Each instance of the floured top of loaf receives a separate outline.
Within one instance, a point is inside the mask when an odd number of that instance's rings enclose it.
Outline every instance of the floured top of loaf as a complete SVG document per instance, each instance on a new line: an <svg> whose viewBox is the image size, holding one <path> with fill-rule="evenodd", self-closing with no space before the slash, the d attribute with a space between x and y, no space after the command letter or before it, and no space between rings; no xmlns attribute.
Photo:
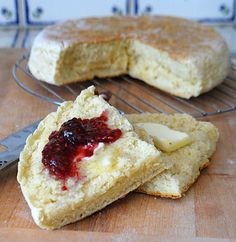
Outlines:
<svg viewBox="0 0 236 242"><path fill-rule="evenodd" d="M136 39L152 46L160 50L167 51L170 56L174 59L192 57L194 53L203 53L209 49L217 51L225 43L223 39L214 29L189 20L174 17L164 16L125 17L120 17L87 18L85 19L71 20L47 27L37 36L37 41L47 40L49 43L57 45L60 49L66 48L74 43L92 43L105 42L113 40L128 39Z"/></svg>

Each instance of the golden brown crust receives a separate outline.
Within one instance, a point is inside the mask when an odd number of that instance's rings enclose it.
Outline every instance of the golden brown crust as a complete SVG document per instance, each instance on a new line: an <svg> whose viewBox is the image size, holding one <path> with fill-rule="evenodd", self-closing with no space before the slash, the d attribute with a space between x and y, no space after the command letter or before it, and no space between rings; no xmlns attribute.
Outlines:
<svg viewBox="0 0 236 242"><path fill-rule="evenodd" d="M166 52L174 59L180 59L188 57L197 52L215 48L214 45L219 45L223 40L222 38L213 28L204 26L195 22L189 20L173 17L154 16L134 17L120 17L90 18L63 22L59 24L47 27L42 33L42 36L49 41L61 43L62 46L72 45L75 43L97 43L128 39L135 39Z"/></svg>
<svg viewBox="0 0 236 242"><path fill-rule="evenodd" d="M31 72L37 79L54 84L59 85L91 79L95 77L117 76L123 74L128 74L133 77L141 80L152 86L156 87L162 90L184 98L189 98L208 91L213 88L224 80L228 73L230 65L230 60L228 48L224 40L214 29L189 20L178 18L163 16L128 17L117 17L89 18L68 21L47 27L35 38L32 48L28 65Z"/></svg>
<svg viewBox="0 0 236 242"><path fill-rule="evenodd" d="M174 194L170 194L157 192L153 192L147 191L143 189L141 188L143 187L139 187L136 191L137 192L150 195L155 196L161 197L164 198L177 199L182 197L186 195L185 194L192 185L197 181L198 177L196 177L194 181L190 183L186 184L186 185L183 189L183 190L180 195L175 194L174 196ZM209 166L210 165L210 161L207 162L200 167L199 170L200 171Z"/></svg>
<svg viewBox="0 0 236 242"><path fill-rule="evenodd" d="M206 168L210 165L210 161L208 160L209 161L205 163L199 168L199 172L200 171Z"/></svg>
<svg viewBox="0 0 236 242"><path fill-rule="evenodd" d="M140 188L139 188L134 192L137 192L149 195L156 196L160 197L165 198L177 199L182 197L182 195L175 195L167 194L156 192L148 192Z"/></svg>

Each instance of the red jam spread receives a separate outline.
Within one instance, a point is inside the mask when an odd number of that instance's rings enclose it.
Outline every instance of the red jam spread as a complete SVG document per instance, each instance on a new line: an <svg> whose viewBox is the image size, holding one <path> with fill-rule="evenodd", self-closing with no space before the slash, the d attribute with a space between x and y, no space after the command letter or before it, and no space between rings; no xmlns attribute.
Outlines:
<svg viewBox="0 0 236 242"><path fill-rule="evenodd" d="M64 123L59 130L51 133L49 137L49 142L45 146L42 152L42 161L44 165L51 175L58 179L64 180L64 183L69 177L74 177L80 180L80 174L77 165L83 158L92 156L96 147L98 146L99 142L107 144L114 142L121 137L122 133L120 129L112 129L108 127L107 123L108 119L107 112L103 112L101 116L89 119L74 118ZM63 190L67 190L66 186L63 186Z"/></svg>

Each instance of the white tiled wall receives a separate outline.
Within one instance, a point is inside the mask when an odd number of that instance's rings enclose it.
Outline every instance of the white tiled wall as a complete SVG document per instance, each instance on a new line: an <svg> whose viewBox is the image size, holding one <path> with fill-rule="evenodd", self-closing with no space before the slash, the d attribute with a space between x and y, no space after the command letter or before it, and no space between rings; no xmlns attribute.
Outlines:
<svg viewBox="0 0 236 242"><path fill-rule="evenodd" d="M0 0L0 47L21 47L30 48L33 40L36 35L41 28L46 25L57 21L61 21L70 18L76 18L90 16L119 15L142 15L147 14L174 15L217 24L220 23L228 23L224 26L215 25L215 27L225 38L229 46L232 55L236 57L236 0ZM21 27L20 31L18 27Z"/></svg>
<svg viewBox="0 0 236 242"><path fill-rule="evenodd" d="M235 19L235 3L236 1L232 0L136 0L136 13L140 15L143 14L171 15L183 17L201 21L204 22L233 22Z"/></svg>
<svg viewBox="0 0 236 242"><path fill-rule="evenodd" d="M235 23L236 17L236 0L0 0L0 26L13 26L17 25L26 26L42 26L54 22L71 18L76 18L90 16L100 16L117 14L122 15L132 14L133 15L153 14L166 15L175 15L206 22L212 22Z"/></svg>
<svg viewBox="0 0 236 242"><path fill-rule="evenodd" d="M123 15L127 14L126 4L127 0L85 0L87 1L81 0L49 0L51 1L45 0L23 0L24 18L24 25L45 25L53 22L67 19L71 19L80 17L97 16L107 16L117 14L123 14Z"/></svg>
<svg viewBox="0 0 236 242"><path fill-rule="evenodd" d="M15 26L19 25L19 4L18 0L0 0L0 26Z"/></svg>
<svg viewBox="0 0 236 242"><path fill-rule="evenodd" d="M9 29L7 30L0 29L0 38L1 36L0 44L0 48L7 47L13 47L11 48L15 47L15 43L18 38L19 32L18 30Z"/></svg>

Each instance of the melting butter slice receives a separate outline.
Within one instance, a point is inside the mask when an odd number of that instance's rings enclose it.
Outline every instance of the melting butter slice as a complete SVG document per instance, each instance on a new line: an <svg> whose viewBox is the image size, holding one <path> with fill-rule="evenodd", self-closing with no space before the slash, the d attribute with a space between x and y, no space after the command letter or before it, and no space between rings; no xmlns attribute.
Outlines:
<svg viewBox="0 0 236 242"><path fill-rule="evenodd" d="M100 175L106 173L112 172L112 171L116 170L117 163L116 160L116 154L117 156L115 149L111 149L106 151L106 154L100 152L100 151L104 151L105 146L104 143L99 143L97 147L94 151L94 152L93 156L86 158L82 159L85 161L89 161L81 164L82 167L86 169L86 170L94 175Z"/></svg>
<svg viewBox="0 0 236 242"><path fill-rule="evenodd" d="M171 152L181 148L182 147L188 145L191 141L191 140L190 136L186 133L174 130L164 125L159 124L155 123L137 123L136 125L139 127L144 129L153 139L155 146L160 149L167 152Z"/></svg>

